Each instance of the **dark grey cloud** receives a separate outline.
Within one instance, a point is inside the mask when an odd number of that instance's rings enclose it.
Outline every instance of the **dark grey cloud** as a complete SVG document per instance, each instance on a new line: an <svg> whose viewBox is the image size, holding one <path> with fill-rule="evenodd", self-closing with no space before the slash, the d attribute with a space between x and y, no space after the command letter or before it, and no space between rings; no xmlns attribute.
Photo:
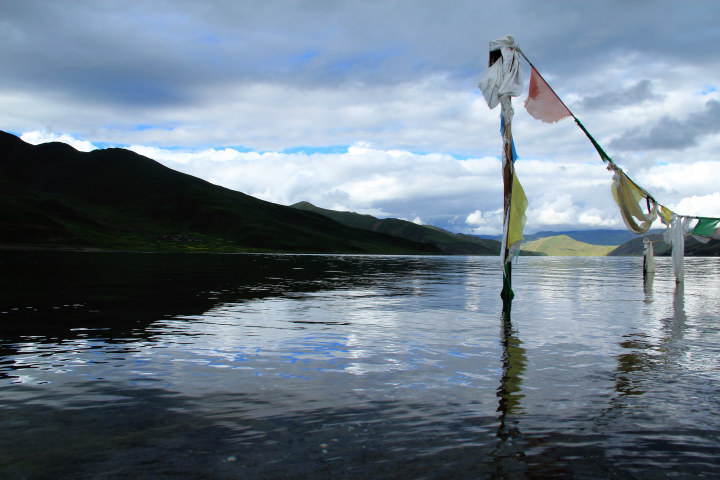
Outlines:
<svg viewBox="0 0 720 480"><path fill-rule="evenodd" d="M656 94L653 90L652 83L649 79L644 79L628 87L613 90L596 95L583 98L578 104L581 109L590 110L606 110L624 106L629 106L639 104L649 100L659 100L663 96Z"/></svg>
<svg viewBox="0 0 720 480"><path fill-rule="evenodd" d="M626 132L619 137L611 141L610 147L619 150L677 150L697 145L699 137L720 132L720 101L710 100L705 105L705 110L684 119L679 119L668 116L663 117L654 124L646 128L638 128Z"/></svg>
<svg viewBox="0 0 720 480"><path fill-rule="evenodd" d="M522 0L492 3L469 0L442 2L427 0L348 1L313 0L220 1L156 0L149 2L74 1L0 0L2 15L0 34L0 61L5 68L0 83L1 88L67 94L121 103L191 103L193 87L234 82L267 81L290 84L397 83L440 72L471 89L485 69L488 41L505 34L514 34L521 47L546 71L568 76L598 67L604 60L631 52L675 57L676 61L706 61L720 35L708 2L625 1L591 2L562 1L553 3Z"/></svg>

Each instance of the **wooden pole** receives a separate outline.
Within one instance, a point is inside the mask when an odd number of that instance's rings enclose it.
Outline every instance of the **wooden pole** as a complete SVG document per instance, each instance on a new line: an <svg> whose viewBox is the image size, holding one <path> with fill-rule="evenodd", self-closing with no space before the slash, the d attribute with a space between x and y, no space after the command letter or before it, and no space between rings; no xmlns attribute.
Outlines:
<svg viewBox="0 0 720 480"><path fill-rule="evenodd" d="M503 302L503 311L509 314L510 302L514 296L511 287L511 264L508 260L509 247L508 242L509 216L511 204L514 169L513 162L514 158L513 153L511 120L514 114L512 106L512 93L515 93L516 88L511 88L499 95L503 130L503 140L502 171L504 189L503 202L504 217L503 226L503 250L502 254L503 284L501 295ZM508 36L501 42L491 42L488 60L488 69L492 68L498 61L503 62L501 44L515 45L512 37ZM497 103L488 101L488 105L494 103L493 108ZM505 79L513 82L517 79ZM486 88L490 85L486 84Z"/></svg>
<svg viewBox="0 0 720 480"><path fill-rule="evenodd" d="M505 224L509 221L508 213L511 205L512 189L514 171L512 145L511 118L512 114L507 115L504 110L505 106L502 104L503 126L503 172L502 172L504 192L504 217L503 231L506 236L508 225ZM506 239L502 258L504 259L503 270L503 287L501 293L501 297L503 301L504 310L509 310L510 302L514 295L512 291L511 273L512 267L511 262L508 261L509 246Z"/></svg>
<svg viewBox="0 0 720 480"><path fill-rule="evenodd" d="M504 218L503 229L504 235L507 234L507 230L508 212L510 208L514 170L513 163L512 140L512 130L511 125L513 113L511 104L511 100L508 96L508 104L506 108L506 102L501 101L501 113L503 124L503 173L504 199L503 203L504 209ZM507 260L509 245L505 242L502 258L505 260L503 264L503 285L501 293L501 297L503 300L503 310L508 311L513 295L511 287L511 265ZM501 51L499 49L489 51L489 55L488 68L501 58Z"/></svg>

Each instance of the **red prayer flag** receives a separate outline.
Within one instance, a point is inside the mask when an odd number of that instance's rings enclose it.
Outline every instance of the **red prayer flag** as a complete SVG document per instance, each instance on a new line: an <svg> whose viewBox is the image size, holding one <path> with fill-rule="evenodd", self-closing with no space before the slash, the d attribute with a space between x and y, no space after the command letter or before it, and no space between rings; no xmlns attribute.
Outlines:
<svg viewBox="0 0 720 480"><path fill-rule="evenodd" d="M534 67L532 67L528 97L525 103L525 108L531 116L546 123L554 123L567 117L572 115L571 113L559 98L539 74Z"/></svg>

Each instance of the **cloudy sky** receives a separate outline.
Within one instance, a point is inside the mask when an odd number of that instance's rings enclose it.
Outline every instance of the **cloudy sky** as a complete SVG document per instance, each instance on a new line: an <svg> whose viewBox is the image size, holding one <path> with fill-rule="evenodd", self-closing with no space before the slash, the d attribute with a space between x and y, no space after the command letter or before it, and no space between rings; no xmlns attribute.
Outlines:
<svg viewBox="0 0 720 480"><path fill-rule="evenodd" d="M120 146L131 149L178 170L269 201L287 205L304 200L322 207L406 219L466 233L494 234L501 232L502 186L500 157L499 108L490 111L477 86L487 67L488 41L509 34L618 165L663 204L683 215L720 216L720 5L715 1L566 1L506 0L497 2L470 0L203 0L102 1L0 0L0 128L33 143L60 139L82 150ZM523 108L530 68L524 63L525 93L514 101L513 133L519 157L515 169L530 201L526 231L625 227L610 194L611 176L585 136L570 119L550 126L532 119Z"/></svg>

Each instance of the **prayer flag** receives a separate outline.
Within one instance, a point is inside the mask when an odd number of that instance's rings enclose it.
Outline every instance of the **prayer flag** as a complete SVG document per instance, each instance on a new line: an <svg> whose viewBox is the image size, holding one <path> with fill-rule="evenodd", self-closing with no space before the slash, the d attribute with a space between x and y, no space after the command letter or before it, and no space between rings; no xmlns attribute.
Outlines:
<svg viewBox="0 0 720 480"><path fill-rule="evenodd" d="M564 104L540 75L534 67L531 67L531 74L528 97L525 103L525 108L531 116L546 123L554 123L572 115Z"/></svg>
<svg viewBox="0 0 720 480"><path fill-rule="evenodd" d="M718 227L718 223L720 223L720 218L704 218L700 217L697 224L691 232L691 235L712 236L715 231Z"/></svg>
<svg viewBox="0 0 720 480"><path fill-rule="evenodd" d="M513 96L521 96L523 87L521 63L518 48L514 41L513 37L508 35L500 38L494 41L490 42L490 52L496 51L500 51L500 56L488 69L478 85L489 107L493 109L501 102L501 98L507 96L508 99Z"/></svg>
<svg viewBox="0 0 720 480"><path fill-rule="evenodd" d="M666 221L662 222L668 225L671 223L672 219L673 212L664 206L661 206L660 211L661 218L665 220Z"/></svg>
<svg viewBox="0 0 720 480"><path fill-rule="evenodd" d="M507 244L511 250L515 247L518 248L520 243L523 239L523 229L526 222L526 210L528 205L528 201L524 191L516 175L514 173L513 180L510 210L508 222Z"/></svg>
<svg viewBox="0 0 720 480"><path fill-rule="evenodd" d="M645 214L639 204L637 203L647 197L644 191L639 187L620 170L616 170L615 174L613 178L612 193L613 197L619 208L624 222L628 228L635 233L639 234L647 232L657 217L658 204L648 198L648 208L652 202L652 207L649 213ZM636 218L642 222L639 223L635 220Z"/></svg>

